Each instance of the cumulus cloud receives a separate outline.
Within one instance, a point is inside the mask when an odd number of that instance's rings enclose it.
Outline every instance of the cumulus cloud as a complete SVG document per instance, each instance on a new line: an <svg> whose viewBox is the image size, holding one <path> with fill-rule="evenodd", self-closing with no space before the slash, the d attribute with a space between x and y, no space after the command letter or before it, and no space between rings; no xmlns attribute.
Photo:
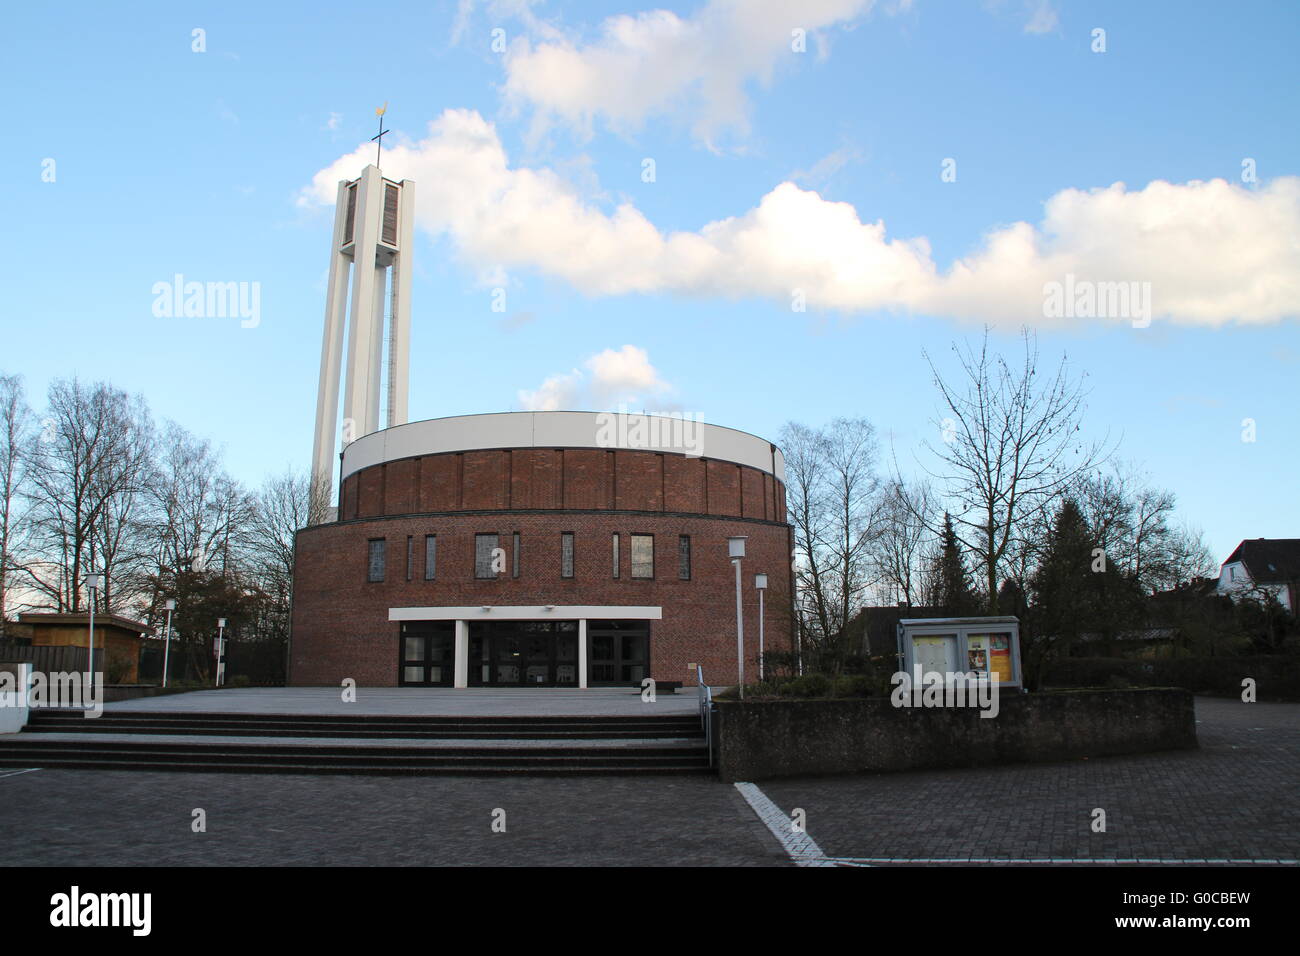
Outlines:
<svg viewBox="0 0 1300 956"><path fill-rule="evenodd" d="M588 358L582 368L548 377L535 391L522 390L517 393L522 409L533 411L550 411L592 407L607 408L619 404L633 405L651 397L671 391L671 386L661 379L644 349L628 344L618 350L606 349Z"/></svg>
<svg viewBox="0 0 1300 956"><path fill-rule="evenodd" d="M890 237L883 221L864 219L850 203L832 202L791 182L780 183L743 214L703 224L697 231L662 232L628 201L608 212L586 201L553 169L512 168L494 127L474 111L450 110L432 123L424 140L396 145L384 154L384 173L417 181L417 224L429 233L448 235L467 264L498 284L503 271L518 267L561 279L587 295L675 294L699 297L765 297L787 305L800 298L811 308L846 312L902 311L1010 324L1044 324L1044 286L1071 276L1087 282L1150 282L1152 316L1185 323L1269 322L1300 313L1300 177L1280 177L1254 190L1219 179L1179 184L1157 181L1135 190L1119 182L1104 188L1063 190L1047 200L1040 223L1016 222L991 229L969 254L942 271L935 263L927 239ZM354 178L373 157L373 147L365 144L316 174L301 201L331 204L339 180Z"/></svg>
<svg viewBox="0 0 1300 956"><path fill-rule="evenodd" d="M587 43L554 30L540 41L518 36L506 52L504 93L511 106L531 109L540 125L559 121L586 133L597 118L617 130L633 130L651 115L689 115L695 136L710 143L722 130L746 131L748 124L748 84L767 84L780 60L792 56L792 31L805 30L805 42L813 42L819 30L852 23L870 11L875 0L803 0L796 6L785 0L711 0L685 19L665 9L609 17L600 24L599 37Z"/></svg>

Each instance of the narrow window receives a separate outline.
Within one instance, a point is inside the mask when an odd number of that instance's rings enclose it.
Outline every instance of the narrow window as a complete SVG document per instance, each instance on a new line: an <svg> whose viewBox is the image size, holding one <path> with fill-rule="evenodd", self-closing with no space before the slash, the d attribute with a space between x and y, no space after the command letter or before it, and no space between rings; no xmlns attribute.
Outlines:
<svg viewBox="0 0 1300 956"><path fill-rule="evenodd" d="M631 534L631 575L633 579L652 579L654 575L653 535L644 534Z"/></svg>
<svg viewBox="0 0 1300 956"><path fill-rule="evenodd" d="M413 536L408 535L406 541L406 570L405 577L407 581L411 581L413 576L414 551Z"/></svg>
<svg viewBox="0 0 1300 956"><path fill-rule="evenodd" d="M512 577L517 579L520 575L520 532L514 532L513 535L512 561L511 570Z"/></svg>
<svg viewBox="0 0 1300 956"><path fill-rule="evenodd" d="M679 535L678 559L679 569L679 579L688 581L691 577L691 544L689 535Z"/></svg>
<svg viewBox="0 0 1300 956"><path fill-rule="evenodd" d="M430 534L425 536L425 553L424 580L434 580L436 575L437 539L436 535Z"/></svg>
<svg viewBox="0 0 1300 956"><path fill-rule="evenodd" d="M561 550L561 578L574 578L574 536L572 532L562 533Z"/></svg>
<svg viewBox="0 0 1300 956"><path fill-rule="evenodd" d="M613 578L620 578L620 536L617 532L612 534L612 564Z"/></svg>
<svg viewBox="0 0 1300 956"><path fill-rule="evenodd" d="M494 566L494 558L498 548L498 535L493 533L475 534L475 577L479 579L494 579L498 576Z"/></svg>
<svg viewBox="0 0 1300 956"><path fill-rule="evenodd" d="M385 575L386 539L371 539L368 543L368 574L367 581L372 582L383 582Z"/></svg>

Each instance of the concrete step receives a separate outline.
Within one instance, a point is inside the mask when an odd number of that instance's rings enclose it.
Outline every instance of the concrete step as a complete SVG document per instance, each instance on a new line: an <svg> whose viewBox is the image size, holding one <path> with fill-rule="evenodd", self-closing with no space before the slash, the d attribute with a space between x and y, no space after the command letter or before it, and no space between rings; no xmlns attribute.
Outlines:
<svg viewBox="0 0 1300 956"><path fill-rule="evenodd" d="M537 739L634 738L701 735L699 721L693 716L676 717L538 718L391 717L367 715L358 717L282 715L131 713L104 714L97 718L86 718L80 711L34 711L25 733L50 733L235 734L253 736L309 736L359 738L381 737L490 739L502 736Z"/></svg>
<svg viewBox="0 0 1300 956"><path fill-rule="evenodd" d="M102 769L142 769L181 771L371 773L561 772L570 771L603 772L632 771L686 772L709 771L707 751L701 748L672 747L662 748L490 748L476 751L464 748L357 748L219 745L208 747L155 747L139 744L78 744L66 746L0 745L0 767Z"/></svg>
<svg viewBox="0 0 1300 956"><path fill-rule="evenodd" d="M414 766L388 764L367 767L347 766L317 761L264 763L160 762L141 759L129 762L109 762L83 758L65 758L42 761L41 769L83 769L207 773L324 774L389 775L501 775L505 774L552 775L612 775L711 774L715 772L706 759L699 763L664 763L652 765L605 765L577 762L508 766L497 764L479 764L454 761ZM29 769L31 764L0 757L0 767Z"/></svg>
<svg viewBox="0 0 1300 956"><path fill-rule="evenodd" d="M34 710L25 732L0 739L0 767L283 773L427 774L576 773L710 773L708 750L694 715L659 717L454 717L359 715L220 714L120 712L89 719L80 711Z"/></svg>

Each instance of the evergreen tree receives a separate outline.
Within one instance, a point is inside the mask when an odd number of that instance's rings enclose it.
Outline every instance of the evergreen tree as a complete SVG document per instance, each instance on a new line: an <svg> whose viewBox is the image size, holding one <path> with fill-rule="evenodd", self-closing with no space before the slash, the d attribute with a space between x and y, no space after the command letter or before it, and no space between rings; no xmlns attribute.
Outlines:
<svg viewBox="0 0 1300 956"><path fill-rule="evenodd" d="M1058 512L1040 564L1031 579L1030 627L1021 631L1027 674L1032 672L1034 686L1041 682L1042 672L1051 656L1086 633L1098 637L1094 653L1107 653L1112 640L1123 630L1137 630L1143 623L1141 591L1135 580L1116 567L1107 557L1074 499L1066 499Z"/></svg>
<svg viewBox="0 0 1300 956"><path fill-rule="evenodd" d="M961 544L956 535L950 514L945 512L943 530L940 537L940 547L937 557L934 575L935 585L935 603L943 609L945 615L954 617L974 615L980 611L982 603L972 586Z"/></svg>

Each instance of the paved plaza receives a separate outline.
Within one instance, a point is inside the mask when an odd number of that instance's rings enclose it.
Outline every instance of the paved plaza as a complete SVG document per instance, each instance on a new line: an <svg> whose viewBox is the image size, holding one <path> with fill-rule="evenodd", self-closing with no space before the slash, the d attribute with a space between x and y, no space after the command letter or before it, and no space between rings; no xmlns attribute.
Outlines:
<svg viewBox="0 0 1300 956"><path fill-rule="evenodd" d="M875 861L894 860L1030 859L1289 860L1300 858L1300 703L1243 703L1235 699L1195 698L1199 750L996 767L764 782L761 789L783 810L805 809L808 831L829 858ZM1106 832L1093 832L1091 825L1095 809L1105 810Z"/></svg>
<svg viewBox="0 0 1300 956"><path fill-rule="evenodd" d="M295 776L58 770L0 771L0 865L789 865L791 858L736 788L707 777L427 777ZM1032 859L1250 860L1273 866L1300 856L1300 704L1241 702L1197 697L1199 750L1043 764L762 782L761 791L784 814L803 808L809 835L830 862L900 863L919 860ZM193 833L191 823L196 808L206 811L207 833ZM1093 810L1106 810L1106 833L1092 832ZM495 810L505 810L506 832L492 832Z"/></svg>
<svg viewBox="0 0 1300 956"><path fill-rule="evenodd" d="M623 687L579 689L559 688L441 688L419 687L376 688L356 687L354 701L344 701L341 687L227 688L141 698L104 705L106 713L133 711L188 713L444 716L668 716L697 712L699 703L693 687L673 693L657 693L653 702L643 700L639 689Z"/></svg>

